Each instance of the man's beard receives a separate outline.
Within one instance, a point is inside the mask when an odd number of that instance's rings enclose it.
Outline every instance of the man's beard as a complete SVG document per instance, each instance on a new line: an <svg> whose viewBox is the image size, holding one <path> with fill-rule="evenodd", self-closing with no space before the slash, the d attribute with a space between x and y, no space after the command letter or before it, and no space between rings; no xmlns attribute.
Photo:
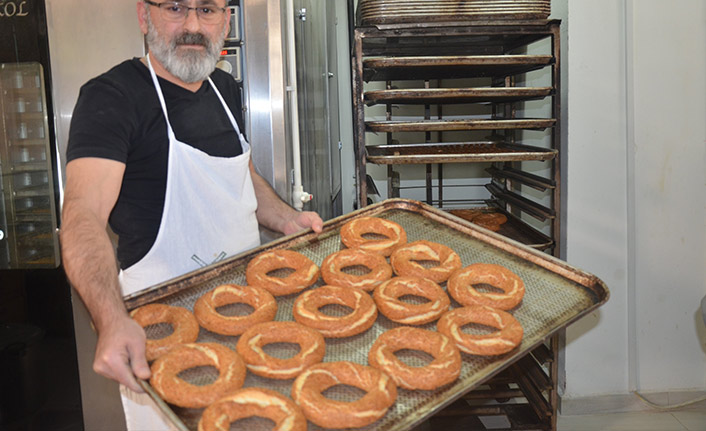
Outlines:
<svg viewBox="0 0 706 431"><path fill-rule="evenodd" d="M167 71L185 83L192 83L205 80L214 71L216 64L219 60L225 37L225 25L219 42L215 43L207 37L201 33L183 33L171 40L164 40L153 25L148 12L147 19L148 31L146 39L150 51L159 62L164 66ZM200 45L204 47L204 51L190 48L178 50L180 45Z"/></svg>

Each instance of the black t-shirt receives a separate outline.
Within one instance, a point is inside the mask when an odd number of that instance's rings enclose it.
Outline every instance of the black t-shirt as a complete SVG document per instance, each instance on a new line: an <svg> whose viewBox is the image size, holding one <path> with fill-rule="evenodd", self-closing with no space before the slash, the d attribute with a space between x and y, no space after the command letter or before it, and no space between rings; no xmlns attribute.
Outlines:
<svg viewBox="0 0 706 431"><path fill-rule="evenodd" d="M168 159L167 126L149 70L137 57L118 65L82 86L72 117L66 158L68 162L81 157L94 157L110 159L125 163L125 173L117 202L109 217L109 224L118 237L118 258L121 268L125 269L138 261L148 252L157 236L164 205ZM158 77L165 100L171 124L177 139L213 156L222 157L235 157L243 152L236 133L214 90L207 81L194 93ZM216 68L211 77L237 121L239 128L243 130L240 90L232 76Z"/></svg>

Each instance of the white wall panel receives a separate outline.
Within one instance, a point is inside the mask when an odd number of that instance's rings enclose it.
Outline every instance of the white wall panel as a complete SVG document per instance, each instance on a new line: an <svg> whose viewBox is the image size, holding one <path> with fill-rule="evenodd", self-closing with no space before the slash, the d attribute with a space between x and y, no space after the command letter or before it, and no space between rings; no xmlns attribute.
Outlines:
<svg viewBox="0 0 706 431"><path fill-rule="evenodd" d="M699 305L706 291L706 3L702 0L684 0L674 3L657 0L632 1L633 72L630 77L634 90L634 144L635 220L635 284L637 343L637 388L643 391L660 391L676 389L702 388L706 387L706 334Z"/></svg>
<svg viewBox="0 0 706 431"><path fill-rule="evenodd" d="M565 171L567 194L567 262L601 277L611 290L610 301L599 309L567 329L565 397L584 396L594 394L625 392L628 384L627 329L627 251L626 154L625 57L623 31L623 1L595 0L590 2L568 2L568 41L564 42L562 55L568 56L568 81L564 87L568 103L568 138L567 147L568 165Z"/></svg>
<svg viewBox="0 0 706 431"><path fill-rule="evenodd" d="M706 70L706 4L701 0L666 2L658 0L568 1L568 37L562 54L568 55L568 144L568 164L565 177L568 189L567 261L601 277L611 289L611 300L596 312L570 327L567 332L565 399L607 394L626 394L636 389L642 392L672 392L706 388L706 332L698 303L706 293Z"/></svg>

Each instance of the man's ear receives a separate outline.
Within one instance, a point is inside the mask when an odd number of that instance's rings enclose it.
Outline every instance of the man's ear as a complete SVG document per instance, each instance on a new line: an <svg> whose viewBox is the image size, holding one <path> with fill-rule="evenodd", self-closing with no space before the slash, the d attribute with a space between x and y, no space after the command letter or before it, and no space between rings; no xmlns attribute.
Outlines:
<svg viewBox="0 0 706 431"><path fill-rule="evenodd" d="M231 8L228 7L228 2L226 2L226 26L225 35L228 35L230 31L231 15Z"/></svg>
<svg viewBox="0 0 706 431"><path fill-rule="evenodd" d="M143 34L147 34L148 29L147 22L147 16L148 10L147 12L148 5L142 1L138 1L136 7L137 11L137 15L140 28Z"/></svg>

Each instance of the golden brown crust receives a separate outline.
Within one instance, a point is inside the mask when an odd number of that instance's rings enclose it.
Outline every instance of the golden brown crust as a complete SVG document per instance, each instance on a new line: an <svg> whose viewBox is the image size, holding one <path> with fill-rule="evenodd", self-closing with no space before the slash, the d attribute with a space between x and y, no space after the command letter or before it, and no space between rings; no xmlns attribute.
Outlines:
<svg viewBox="0 0 706 431"><path fill-rule="evenodd" d="M401 387L412 390L431 390L455 381L461 373L461 358L459 350L448 337L437 332L411 327L404 327L395 328L385 332L378 337L371 348L368 355L368 361L370 365L385 372ZM435 358L425 366L411 366L404 363L394 353L404 349L424 351Z"/></svg>
<svg viewBox="0 0 706 431"><path fill-rule="evenodd" d="M450 278L447 284L448 293L458 302L463 305L484 305L503 310L509 310L515 307L522 301L525 291L524 283L518 275L503 266L492 264L477 263L468 266L454 273ZM473 285L487 284L503 291L502 293L490 292L480 292Z"/></svg>
<svg viewBox="0 0 706 431"><path fill-rule="evenodd" d="M449 213L457 216L466 220L471 221L473 218L482 213L479 209L452 209L448 211Z"/></svg>
<svg viewBox="0 0 706 431"><path fill-rule="evenodd" d="M155 390L165 401L178 406L188 408L200 408L205 407L242 386L245 378L246 372L245 364L238 354L226 347L216 343L191 343L178 346L156 360L151 367L152 375L149 382ZM198 386L187 382L177 376L181 371L202 366L212 366L219 370L219 376L212 384Z"/></svg>
<svg viewBox="0 0 706 431"><path fill-rule="evenodd" d="M443 288L431 280L422 278L401 276L392 278L384 283L375 290L373 297L379 311L389 319L397 323L409 325L419 325L431 322L438 319L450 307L450 300ZM421 304L414 304L400 300L400 298L407 295L411 295L425 298L429 301Z"/></svg>
<svg viewBox="0 0 706 431"><path fill-rule="evenodd" d="M341 240L346 247L351 248L359 248L369 252L377 253L389 257L395 248L407 242L407 236L405 230L397 223L386 219L375 217L358 217L348 222L341 227L340 234ZM387 238L373 239L364 237L364 235L376 234Z"/></svg>
<svg viewBox="0 0 706 431"><path fill-rule="evenodd" d="M322 335L317 331L295 322L285 322L275 321L257 324L251 327L242 334L236 346L236 350L242 357L249 371L260 376L276 379L287 379L294 378L310 365L320 362L325 354L325 341ZM294 343L299 344L300 349L298 353L292 357L285 359L276 358L268 354L263 350L263 346L274 343Z"/></svg>
<svg viewBox="0 0 706 431"><path fill-rule="evenodd" d="M347 361L321 363L311 366L296 379L293 385L291 394L296 403L300 405L308 420L321 427L335 429L363 427L372 423L383 417L394 403L397 396L397 389L393 380L386 374L374 368ZM333 400L322 395L325 390L340 384L354 386L367 392L364 396L354 402L349 402Z"/></svg>
<svg viewBox="0 0 706 431"><path fill-rule="evenodd" d="M392 268L387 262L384 256L359 249L345 249L329 255L322 261L321 270L321 274L325 284L343 287L350 287L359 288L365 291L371 291L392 276ZM370 270L367 274L358 275L350 274L343 271L345 267L362 266L366 267Z"/></svg>
<svg viewBox="0 0 706 431"><path fill-rule="evenodd" d="M248 262L246 269L246 279L248 284L261 287L267 290L274 296L281 296L299 292L316 282L319 276L319 268L309 258L298 252L283 250L272 250L261 253ZM285 277L268 276L268 273L280 269L294 269L294 272Z"/></svg>
<svg viewBox="0 0 706 431"><path fill-rule="evenodd" d="M507 216L498 212L484 212L479 209L453 209L448 212L462 218L487 229L494 231L500 230L501 225L507 222Z"/></svg>
<svg viewBox="0 0 706 431"><path fill-rule="evenodd" d="M270 419L275 423L274 430L279 431L307 431L307 421L300 407L287 397L277 392L263 388L250 387L240 389L232 394L220 399L205 409L198 425L198 431L230 431L230 424L238 420L256 416Z"/></svg>
<svg viewBox="0 0 706 431"><path fill-rule="evenodd" d="M523 329L519 321L510 314L504 311L485 306L473 305L452 310L444 314L437 323L437 331L451 338L458 348L467 353L478 355L497 355L506 353L512 350L520 344L523 337ZM460 328L470 323L476 323L499 329L498 331L488 334L472 334L463 332Z"/></svg>
<svg viewBox="0 0 706 431"><path fill-rule="evenodd" d="M195 342L198 337L199 331L199 325L193 314L185 308L156 303L145 305L134 310L129 314L138 324L144 328L148 326L163 323L171 324L173 331L170 335L160 339L146 339L146 356L148 361L152 361L165 354L172 348L181 344Z"/></svg>
<svg viewBox="0 0 706 431"><path fill-rule="evenodd" d="M304 292L296 299L293 308L294 319L301 324L319 331L323 336L331 338L338 338L351 336L364 332L373 325L377 317L377 309L373 300L367 293L360 289L325 285L321 287ZM352 312L342 316L332 316L318 311L322 307L330 304L337 304L351 308Z"/></svg>
<svg viewBox="0 0 706 431"><path fill-rule="evenodd" d="M426 278L438 283L446 281L453 272L462 267L462 263L460 258L457 253L445 245L423 240L419 240L397 248L389 258L395 274L402 276L412 276ZM438 265L427 268L417 261L431 261L438 262Z"/></svg>
<svg viewBox="0 0 706 431"><path fill-rule="evenodd" d="M478 224L494 224L501 225L507 222L507 216L501 213L493 212L488 213L482 213L478 215L473 218L472 222Z"/></svg>
<svg viewBox="0 0 706 431"><path fill-rule="evenodd" d="M277 304L273 296L265 289L255 286L242 286L230 284L221 285L199 297L194 305L194 315L201 326L215 333L226 335L240 335L253 324L274 320L277 310ZM240 303L249 305L255 310L246 316L227 316L218 312L217 308L226 305Z"/></svg>

